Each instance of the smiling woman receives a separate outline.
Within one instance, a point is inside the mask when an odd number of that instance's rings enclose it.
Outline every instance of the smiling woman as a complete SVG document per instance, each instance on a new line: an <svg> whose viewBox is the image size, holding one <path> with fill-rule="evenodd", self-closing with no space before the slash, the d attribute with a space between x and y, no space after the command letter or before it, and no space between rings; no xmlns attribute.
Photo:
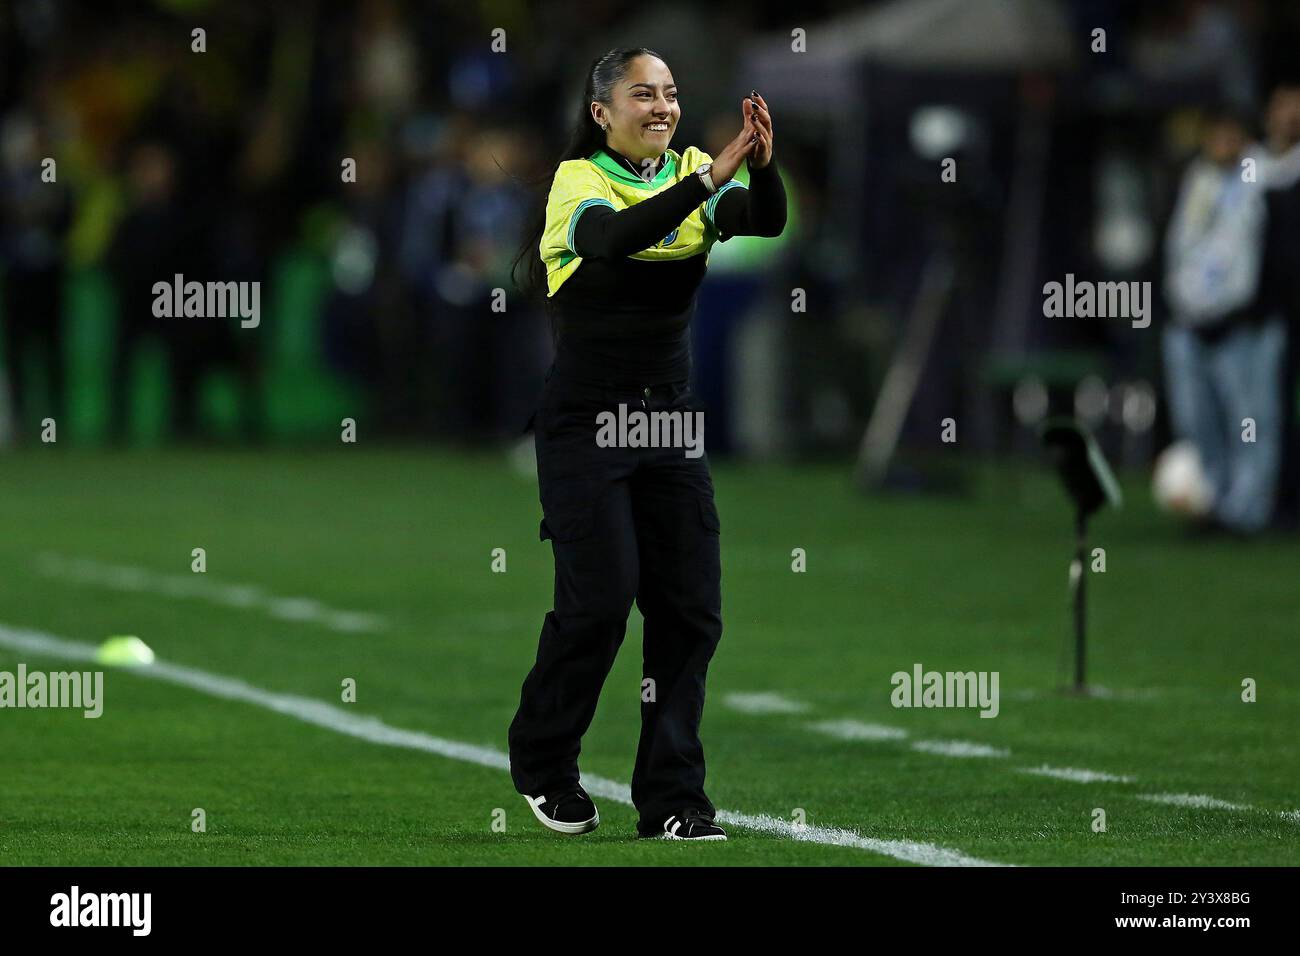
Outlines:
<svg viewBox="0 0 1300 956"><path fill-rule="evenodd" d="M627 99L615 98L607 115L604 104L592 102L593 119L608 133L607 144L624 156L640 158L642 166L654 162L671 137L680 117L676 84L672 83L666 64L656 57L642 56L637 63L655 80L626 83Z"/></svg>
<svg viewBox="0 0 1300 956"><path fill-rule="evenodd" d="M702 454L704 412L690 390L689 326L711 246L734 235L777 236L784 229L787 202L772 154L772 122L765 103L755 91L741 103L741 129L715 159L693 145L679 153L668 147L681 117L676 84L664 59L644 47L607 52L592 65L572 138L552 174L545 210L519 257L530 255L527 290L545 293L556 345L556 357L534 420L544 540L551 539L555 562L554 609L545 616L535 664L525 680L509 736L512 779L542 824L561 833L584 833L600 823L596 807L580 784L577 756L635 600L644 618L641 731L631 789L640 835L703 841L727 839L704 790L705 768L700 733L707 667L722 634L718 513L706 454ZM677 442L601 441L600 423L628 408L702 423ZM747 160L751 187L731 178Z"/></svg>

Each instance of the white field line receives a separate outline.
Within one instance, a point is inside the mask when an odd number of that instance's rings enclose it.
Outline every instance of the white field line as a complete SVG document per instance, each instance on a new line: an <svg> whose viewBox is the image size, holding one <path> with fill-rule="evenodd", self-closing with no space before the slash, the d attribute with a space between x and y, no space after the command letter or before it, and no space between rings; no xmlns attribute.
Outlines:
<svg viewBox="0 0 1300 956"><path fill-rule="evenodd" d="M864 740L875 741L904 739L909 735L905 729L878 724L866 723L849 719L810 723L806 725L807 729L843 740Z"/></svg>
<svg viewBox="0 0 1300 956"><path fill-rule="evenodd" d="M1273 812L1249 805L1233 803L1203 794L1173 793L1161 793L1159 794L1138 794L1138 799L1150 802L1183 807L1206 809L1218 809L1236 811L1258 811L1272 814ZM1300 823L1300 810L1277 811L1278 817L1293 823Z"/></svg>
<svg viewBox="0 0 1300 956"><path fill-rule="evenodd" d="M1177 806L1199 808L1233 810L1238 811L1255 809L1250 806L1228 802L1206 795L1182 793L1178 794L1139 794L1137 798L1146 801Z"/></svg>
<svg viewBox="0 0 1300 956"><path fill-rule="evenodd" d="M268 691L239 680L184 666L157 661L150 665L126 669L129 673L184 686L212 696L248 703L367 742L422 751L473 764L509 771L509 756L497 750L390 726L377 717L357 715L337 705L296 695ZM859 849L916 864L935 866L1004 866L930 843L865 837L851 830L802 824L776 817L718 810L717 818L722 822L788 839ZM85 661L94 661L97 647L87 643L69 640L32 630L13 628L0 624L0 645L38 655ZM629 786L610 779L584 774L581 783L590 794L632 806Z"/></svg>
<svg viewBox="0 0 1300 956"><path fill-rule="evenodd" d="M730 693L723 696L724 705L734 710L750 714L793 714L806 712L810 707L805 703L787 698L779 694L767 692L757 693Z"/></svg>
<svg viewBox="0 0 1300 956"><path fill-rule="evenodd" d="M275 619L316 624L335 631L351 633L376 631L388 626L383 618L371 613L330 608L311 598L278 596L267 593L255 585L224 583L208 577L206 573L166 574L139 567L108 564L88 559L68 558L52 553L43 553L37 557L37 571L48 577L122 591L146 593L175 599L194 598L227 607L262 611Z"/></svg>
<svg viewBox="0 0 1300 956"><path fill-rule="evenodd" d="M878 741L901 740L908 738L908 732L899 728L847 719L804 723L805 729L839 739L853 741ZM957 758L998 758L1010 756L1010 750L973 742L946 740L922 740L911 743L911 749L935 755ZM1137 782L1135 777L1082 768L1054 767L1044 764L1037 767L1013 768L1018 772L1078 783L1109 783L1132 784ZM1251 805L1236 804L1205 795L1187 794L1138 794L1138 798L1146 801L1189 807L1273 813ZM1300 810L1277 811L1278 816L1290 822L1300 824Z"/></svg>
<svg viewBox="0 0 1300 956"><path fill-rule="evenodd" d="M1049 777L1055 779L1081 783L1107 782L1120 783L1135 783L1135 778L1131 776L1119 775L1079 768L1061 768L1041 765L1037 767L1025 767L1017 768L1018 772Z"/></svg>
<svg viewBox="0 0 1300 956"><path fill-rule="evenodd" d="M963 741L945 740L923 740L914 742L911 746L913 750L950 757L963 758L999 758L1009 756L1010 750L988 745Z"/></svg>

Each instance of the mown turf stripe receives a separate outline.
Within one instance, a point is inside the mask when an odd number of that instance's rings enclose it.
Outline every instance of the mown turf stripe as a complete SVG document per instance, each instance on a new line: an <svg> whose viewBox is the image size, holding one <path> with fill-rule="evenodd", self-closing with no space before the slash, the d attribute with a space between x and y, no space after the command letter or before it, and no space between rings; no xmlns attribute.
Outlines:
<svg viewBox="0 0 1300 956"><path fill-rule="evenodd" d="M509 770L508 755L497 750L389 726L377 717L359 716L334 704L291 694L268 691L239 680L184 666L157 661L149 665L128 669L129 673L187 687L212 696L253 704L302 721L373 743L407 748L496 769ZM908 862L932 866L1003 866L926 842L865 837L854 831L810 825L768 816L718 810L720 822L789 839L860 849ZM35 631L0 625L0 645L38 655L83 661L95 661L96 646ZM590 794L632 806L629 786L606 778L583 774L581 783Z"/></svg>
<svg viewBox="0 0 1300 956"><path fill-rule="evenodd" d="M1050 701L1070 698L1124 701L1155 701L1168 694L1176 692L1176 688L1110 688L1098 685L1090 685L1082 695L1066 687L1044 688L1027 688L1010 692L1011 699L1023 701L1040 700Z"/></svg>

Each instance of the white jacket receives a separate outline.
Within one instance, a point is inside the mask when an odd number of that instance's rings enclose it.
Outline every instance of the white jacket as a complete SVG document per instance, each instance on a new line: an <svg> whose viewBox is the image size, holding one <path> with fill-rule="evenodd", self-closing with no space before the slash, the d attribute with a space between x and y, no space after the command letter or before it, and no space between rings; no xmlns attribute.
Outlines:
<svg viewBox="0 0 1300 956"><path fill-rule="evenodd" d="M1177 320L1189 326L1209 326L1233 312L1249 305L1256 298L1262 266L1266 211L1264 196L1266 182L1244 182L1240 165L1223 169L1199 157L1189 166L1182 181L1174 214L1166 238L1166 295Z"/></svg>

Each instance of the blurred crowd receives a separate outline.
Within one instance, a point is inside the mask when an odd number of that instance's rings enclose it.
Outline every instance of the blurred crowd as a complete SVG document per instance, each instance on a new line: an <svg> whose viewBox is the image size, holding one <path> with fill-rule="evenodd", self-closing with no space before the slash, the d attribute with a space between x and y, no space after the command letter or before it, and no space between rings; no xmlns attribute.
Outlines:
<svg viewBox="0 0 1300 956"><path fill-rule="evenodd" d="M69 271L98 268L106 275L116 307L111 356L109 435L121 439L127 429L133 361L141 342L151 342L166 355L171 434L194 438L199 428L198 385L209 370L230 370L240 386L243 431L251 438L261 431L275 340L222 322L169 321L152 315L152 285L180 273L191 279L263 282L263 301L282 305L279 266L294 249L315 254L323 269L312 353L336 376L359 384L373 400L372 432L457 431L441 412L492 417L493 377L483 376L484 392L471 404L432 385L475 377L481 349L453 313L474 308L490 286L500 285L499 262L523 201L484 154L491 151L507 169L518 148L510 133L494 132L477 105L504 82L486 58L449 63L451 76L428 76L443 49L448 13L374 1L338 17L314 5L142 4L111 11L100 4L18 3L8 10L2 116L4 312L6 362L16 421L26 422L29 366L44 367L50 413L62 411L67 307L59 296ZM40 159L58 157L57 187L40 180ZM540 352L545 338L519 340L522 351ZM342 172L345 158L356 164L349 183ZM444 87L462 85L459 105Z"/></svg>
<svg viewBox="0 0 1300 956"><path fill-rule="evenodd" d="M0 8L0 302L8 421L29 433L46 415L60 420L67 406L69 333L77 321L68 293L78 275L101 275L112 315L111 343L96 357L107 366L106 438L129 440L135 363L142 345L162 351L167 372L168 434L181 440L202 434L201 384L209 372L225 373L238 387L242 435L255 439L265 430L267 393L293 378L280 374L285 363L319 362L327 375L353 386L367 400L369 433L496 442L520 434L550 359L550 331L539 307L512 295L508 269L526 216L546 195L538 179L563 136L553 126L581 89L582 69L626 15L612 5L589 4L570 22L564 3L514 6L371 0L354 5L173 2L114 4L17 0ZM153 284L179 274L198 281L258 281L272 318L257 335L229 323L167 320L153 315ZM291 349L282 342L289 311L308 309L309 348ZM308 256L321 280L291 289L285 264ZM700 96L685 128L697 139L709 131L708 97ZM508 292L505 308L493 307L496 288Z"/></svg>
<svg viewBox="0 0 1300 956"><path fill-rule="evenodd" d="M551 357L550 332L543 310L515 295L508 275L524 222L540 201L586 68L599 53L625 43L661 50L682 89L683 119L673 146L718 150L737 130L747 47L804 25L816 42L854 37L842 18L909 5L911 20L956 15L949 0L820 1L791 11L742 3L637 7L609 2L500 4L367 0L346 7L317 2L8 0L0 10L0 425L30 439L43 418L62 420L85 383L69 355L86 353L102 370L103 439L129 441L141 350L164 356L168 435L183 439L205 434L204 384L214 372L234 384L240 433L250 440L277 435L269 409L320 401L320 391L300 387L305 364L364 400L369 433L494 444L519 437ZM1169 436L1195 442L1223 524L1246 532L1265 526L1295 483L1293 428L1300 209L1292 163L1300 136L1300 88L1286 72L1300 28L1293 6L1253 0L1042 0L1065 18L1076 56L1058 70L1008 63L1001 78L943 63L880 63L863 53L861 101L772 96L780 164L793 207L785 237L715 246L694 329L699 388L712 410L710 451L844 452L855 447L936 248L953 257L956 283L904 428L903 443L933 444L934 423L949 413L980 422L965 447L996 447L1029 378L1050 374L1023 357L1083 348L1104 356L1103 387L1125 382L1114 416L1128 463L1146 461ZM1117 324L1044 322L1034 290L1068 272L1154 281L1160 296L1155 337L1123 333ZM179 273L188 279L260 282L267 318L255 332L230 323L155 318L152 286ZM941 187L936 164L946 128L962 172L954 188ZM1163 393L1159 416L1128 414L1146 381ZM1004 394L989 360L1018 349ZM1248 455L1231 438L1251 416L1260 436ZM862 135L838 167L834 139L858 125ZM792 316L789 290L798 287L815 307ZM1108 33L1107 55L1088 55L1096 26ZM1244 158L1258 160L1258 189L1239 175Z"/></svg>

